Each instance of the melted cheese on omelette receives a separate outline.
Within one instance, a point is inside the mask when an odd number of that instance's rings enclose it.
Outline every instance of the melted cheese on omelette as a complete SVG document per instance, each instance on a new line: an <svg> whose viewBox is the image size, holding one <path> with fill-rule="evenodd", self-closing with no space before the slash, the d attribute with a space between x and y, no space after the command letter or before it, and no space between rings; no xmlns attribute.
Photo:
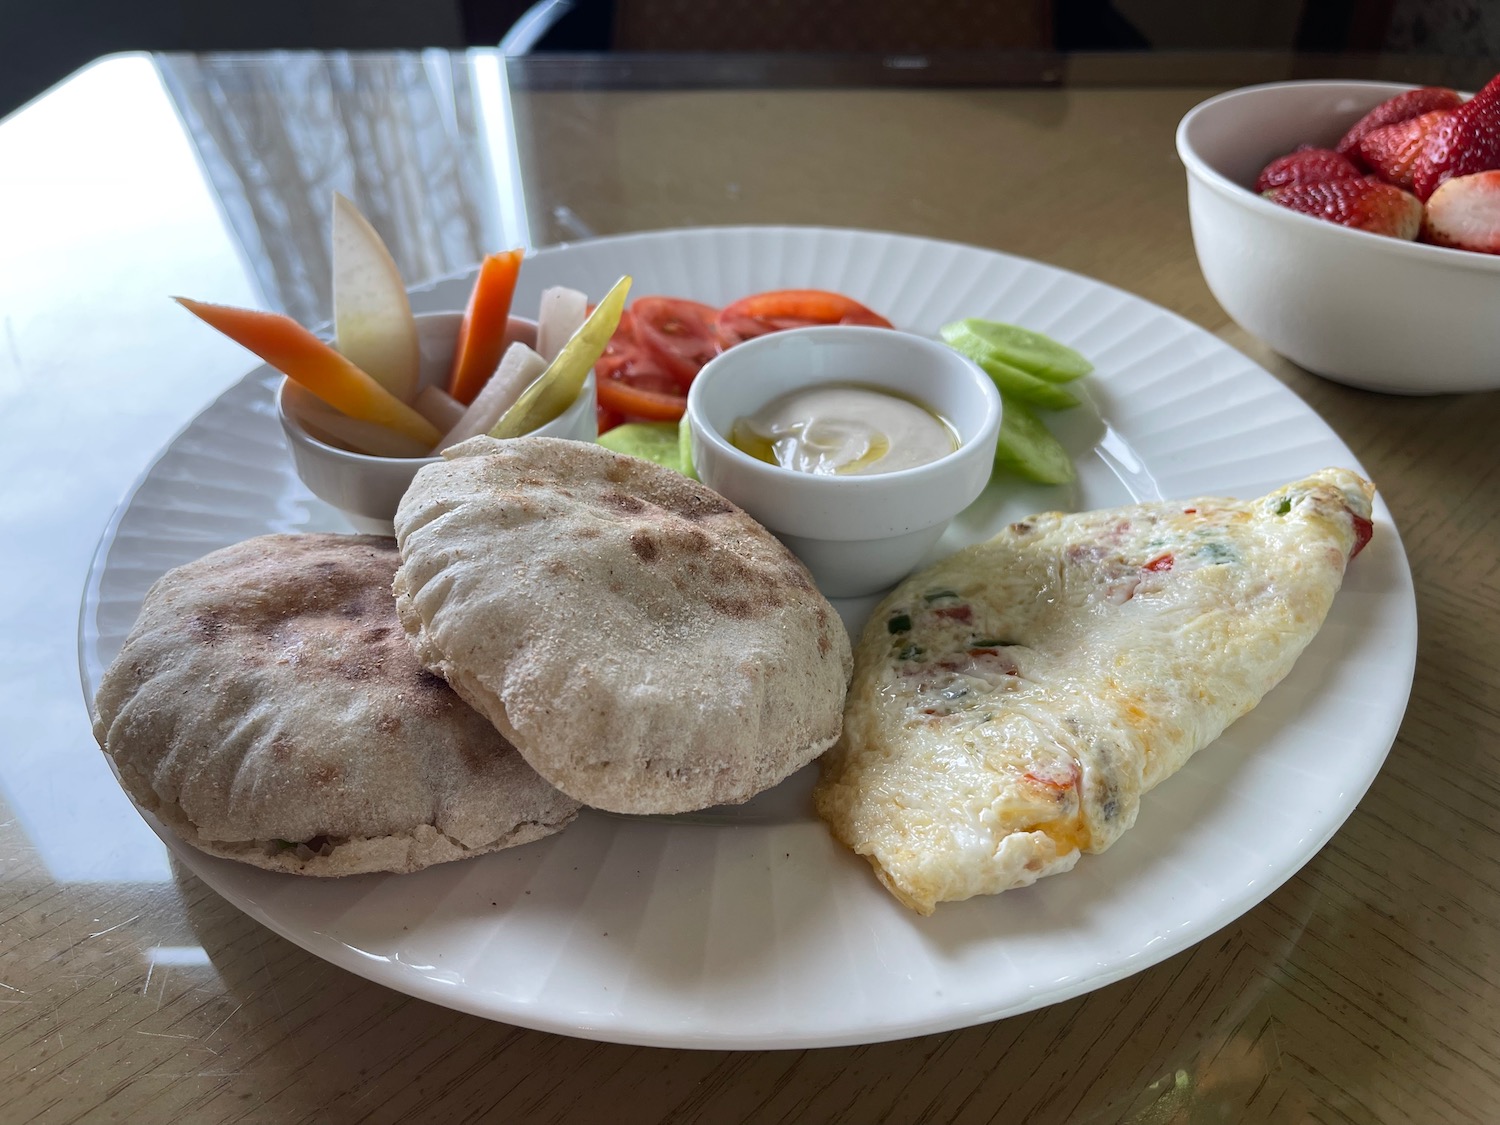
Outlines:
<svg viewBox="0 0 1500 1125"><path fill-rule="evenodd" d="M904 904L926 915L937 903L1015 888L1072 867L1082 852L1102 852L1135 822L1142 795L1215 738L1283 678L1323 623L1349 560L1369 537L1373 486L1347 470L1329 469L1254 501L1207 499L1029 518L903 582L876 609L860 642L840 742L823 760L816 805L838 839L870 860L881 880Z"/></svg>

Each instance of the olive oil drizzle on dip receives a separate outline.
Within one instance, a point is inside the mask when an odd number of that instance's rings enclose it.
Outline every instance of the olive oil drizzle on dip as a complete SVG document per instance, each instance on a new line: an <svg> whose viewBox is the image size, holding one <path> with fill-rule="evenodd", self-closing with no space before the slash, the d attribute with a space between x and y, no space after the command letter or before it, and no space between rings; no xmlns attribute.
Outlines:
<svg viewBox="0 0 1500 1125"><path fill-rule="evenodd" d="M820 475L870 475L909 469L938 460L957 449L959 441L951 425L930 410L906 398L870 387L838 383L792 392L775 399L750 416L736 419L729 436L733 446L756 458L791 470Z"/></svg>

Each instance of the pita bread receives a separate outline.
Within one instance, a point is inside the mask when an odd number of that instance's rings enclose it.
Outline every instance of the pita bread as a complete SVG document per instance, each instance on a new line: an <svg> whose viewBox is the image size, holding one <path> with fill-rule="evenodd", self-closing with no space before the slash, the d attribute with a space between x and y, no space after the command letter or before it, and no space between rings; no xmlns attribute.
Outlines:
<svg viewBox="0 0 1500 1125"><path fill-rule="evenodd" d="M534 840L561 829L576 815L578 804L542 782L489 722L416 662L396 619L390 586L399 558L389 537L269 535L231 546L169 572L149 591L138 622L102 681L95 702L95 733L131 796L194 846L208 853L276 870L327 876L377 871L405 872Z"/></svg>
<svg viewBox="0 0 1500 1125"><path fill-rule="evenodd" d="M447 452L447 460L421 469L394 519L403 560L395 581L398 613L424 665L443 676L463 698L490 717L545 779L587 805L625 813L670 813L747 800L814 759L837 738L852 656L842 624L800 563L772 534L716 493L666 468L590 444L547 438L473 439Z"/></svg>
<svg viewBox="0 0 1500 1125"><path fill-rule="evenodd" d="M903 903L927 915L937 902L1003 891L1073 867L1083 852L1102 852L1135 822L1143 794L1176 771L1284 678L1325 620L1350 558L1368 538L1373 487L1351 472L1334 468L1252 501L1213 499L1159 502L1103 511L1035 516L904 581L875 611L861 640L842 741L824 760L816 807L841 841L870 860L881 880Z"/></svg>

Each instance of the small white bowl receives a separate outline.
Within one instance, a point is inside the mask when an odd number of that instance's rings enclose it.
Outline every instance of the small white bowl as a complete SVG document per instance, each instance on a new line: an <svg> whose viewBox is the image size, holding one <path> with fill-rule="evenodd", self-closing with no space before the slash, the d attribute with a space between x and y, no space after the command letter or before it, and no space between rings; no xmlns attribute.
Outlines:
<svg viewBox="0 0 1500 1125"><path fill-rule="evenodd" d="M758 337L721 353L702 369L691 386L687 406L693 462L700 479L773 531L806 564L824 595L849 598L885 589L909 573L937 541L952 518L981 494L991 474L1001 415L1001 400L993 382L974 364L940 342L883 328L839 326L791 330ZM844 476L811 475L763 462L734 447L727 437L734 423L787 392L828 383L852 383L891 391L918 401L953 424L961 441L956 451L930 464L888 473Z"/></svg>
<svg viewBox="0 0 1500 1125"><path fill-rule="evenodd" d="M277 410L298 474L312 493L345 513L359 530L390 535L396 507L418 471L442 457L402 458L371 456L332 446L311 435L301 424L299 412L313 396L294 381L284 379L277 396ZM420 386L442 385L448 376L462 313L430 313L415 316L421 356ZM591 442L597 439L594 375L591 371L577 400L561 415L532 434ZM535 346L536 322L512 316L507 326L506 345L518 341Z"/></svg>
<svg viewBox="0 0 1500 1125"><path fill-rule="evenodd" d="M1251 190L1263 165L1305 143L1331 147L1369 108L1412 87L1372 82L1309 81L1256 86L1231 91L1201 103L1183 118L1176 133L1177 151L1187 171L1189 214L1199 264L1210 289L1232 319L1286 358L1328 379L1367 389L1409 395L1500 389L1500 256L1438 247L1373 234L1297 213L1268 201Z"/></svg>

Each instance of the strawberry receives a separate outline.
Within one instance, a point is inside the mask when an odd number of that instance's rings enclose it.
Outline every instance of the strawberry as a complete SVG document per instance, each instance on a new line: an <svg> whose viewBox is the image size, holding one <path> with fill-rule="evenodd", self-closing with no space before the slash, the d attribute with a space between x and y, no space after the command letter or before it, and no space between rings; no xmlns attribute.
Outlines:
<svg viewBox="0 0 1500 1125"><path fill-rule="evenodd" d="M1422 221L1422 205L1413 195L1370 176L1355 179L1349 178L1310 184L1295 184L1271 189L1263 194L1267 199L1298 212L1371 232L1409 240L1416 237Z"/></svg>
<svg viewBox="0 0 1500 1125"><path fill-rule="evenodd" d="M1289 184L1312 183L1344 178L1359 177L1362 173L1350 160L1331 149L1305 147L1270 162L1261 172L1256 181L1254 190L1258 193Z"/></svg>
<svg viewBox="0 0 1500 1125"><path fill-rule="evenodd" d="M1427 202L1421 234L1425 240L1441 245L1492 254L1500 254L1500 170L1490 170L1451 178L1440 185Z"/></svg>
<svg viewBox="0 0 1500 1125"><path fill-rule="evenodd" d="M1401 122L1435 110L1456 108L1463 101L1455 90L1442 87L1423 87L1397 95L1376 106L1352 126L1335 147L1336 151L1354 160L1359 160L1359 143L1365 135L1376 128Z"/></svg>
<svg viewBox="0 0 1500 1125"><path fill-rule="evenodd" d="M1365 134L1359 143L1359 153L1365 164L1381 179L1409 191L1413 188L1413 172L1430 133L1454 111L1450 110L1435 110L1405 121L1376 128Z"/></svg>
<svg viewBox="0 0 1500 1125"><path fill-rule="evenodd" d="M1478 172L1500 168L1500 75L1496 75L1479 93L1456 109L1432 130L1413 168L1413 191L1425 202L1444 181Z"/></svg>

